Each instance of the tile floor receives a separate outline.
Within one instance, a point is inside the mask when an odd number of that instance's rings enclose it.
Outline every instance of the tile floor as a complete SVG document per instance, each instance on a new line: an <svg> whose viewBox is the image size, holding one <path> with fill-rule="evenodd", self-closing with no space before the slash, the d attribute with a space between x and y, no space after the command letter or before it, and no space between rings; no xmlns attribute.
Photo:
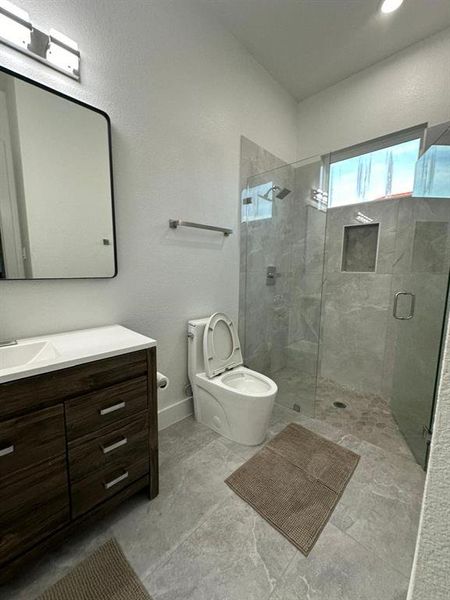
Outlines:
<svg viewBox="0 0 450 600"><path fill-rule="evenodd" d="M276 404L270 429L270 438L290 422L296 421L316 432L359 453L361 460L340 502L310 555L307 559L227 487L223 480L258 449L244 447L223 438L188 417L160 433L161 469L161 492L154 501L148 502L144 494L136 496L90 531L82 532L58 550L46 556L17 582L0 590L1 600L32 600L110 536L116 537L129 560L155 600L405 600L417 531L424 479L424 472L409 457L380 448L326 422L304 417Z"/></svg>

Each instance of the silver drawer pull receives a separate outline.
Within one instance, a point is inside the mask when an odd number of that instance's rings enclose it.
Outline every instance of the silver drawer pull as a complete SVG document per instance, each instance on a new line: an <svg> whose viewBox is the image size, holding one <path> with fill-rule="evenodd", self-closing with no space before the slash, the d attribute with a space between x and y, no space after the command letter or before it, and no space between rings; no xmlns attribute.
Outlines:
<svg viewBox="0 0 450 600"><path fill-rule="evenodd" d="M14 453L15 449L14 445L12 443L10 446L3 448L0 449L0 457L6 456Z"/></svg>
<svg viewBox="0 0 450 600"><path fill-rule="evenodd" d="M125 408L126 404L125 402L120 402L116 404L106 408L100 410L100 415L103 416L124 408Z"/></svg>
<svg viewBox="0 0 450 600"><path fill-rule="evenodd" d="M127 444L128 441L126 437L123 437L122 439L116 442L115 442L108 446L101 446L102 448L103 453L106 454Z"/></svg>
<svg viewBox="0 0 450 600"><path fill-rule="evenodd" d="M128 471L127 471L123 473L123 474L116 478L104 484L105 489L108 490L122 481L128 478L129 474Z"/></svg>

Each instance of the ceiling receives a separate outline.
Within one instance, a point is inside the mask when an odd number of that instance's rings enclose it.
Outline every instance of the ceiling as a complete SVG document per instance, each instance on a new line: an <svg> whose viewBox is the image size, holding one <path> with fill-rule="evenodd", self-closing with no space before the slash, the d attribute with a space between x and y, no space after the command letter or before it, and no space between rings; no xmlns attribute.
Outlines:
<svg viewBox="0 0 450 600"><path fill-rule="evenodd" d="M204 0L216 13L222 22L272 76L292 94L297 100L301 100L369 66L418 41L450 26L450 0L406 0L399 10L387 16L379 12L380 0Z"/></svg>

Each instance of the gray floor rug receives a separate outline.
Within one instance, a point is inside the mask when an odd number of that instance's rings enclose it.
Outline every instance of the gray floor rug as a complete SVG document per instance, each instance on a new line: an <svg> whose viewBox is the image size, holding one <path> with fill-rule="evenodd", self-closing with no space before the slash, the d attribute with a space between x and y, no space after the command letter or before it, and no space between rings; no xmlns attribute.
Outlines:
<svg viewBox="0 0 450 600"><path fill-rule="evenodd" d="M244 500L249 504L266 520L297 547L307 557L331 515L358 463L359 455L322 437L295 423L291 423L262 449L227 478L226 483Z"/></svg>
<svg viewBox="0 0 450 600"><path fill-rule="evenodd" d="M38 600L151 600L150 596L126 559L119 545L115 540L111 539L83 561L42 595Z"/></svg>

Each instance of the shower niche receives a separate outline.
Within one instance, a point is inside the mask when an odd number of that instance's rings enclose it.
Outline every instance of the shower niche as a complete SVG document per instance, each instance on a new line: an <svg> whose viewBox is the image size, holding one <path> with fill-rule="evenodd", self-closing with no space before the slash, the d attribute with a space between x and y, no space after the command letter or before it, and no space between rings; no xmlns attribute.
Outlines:
<svg viewBox="0 0 450 600"><path fill-rule="evenodd" d="M341 270L344 272L375 272L376 267L379 233L379 223L374 224L352 225L344 226L344 233L342 259L342 265Z"/></svg>

